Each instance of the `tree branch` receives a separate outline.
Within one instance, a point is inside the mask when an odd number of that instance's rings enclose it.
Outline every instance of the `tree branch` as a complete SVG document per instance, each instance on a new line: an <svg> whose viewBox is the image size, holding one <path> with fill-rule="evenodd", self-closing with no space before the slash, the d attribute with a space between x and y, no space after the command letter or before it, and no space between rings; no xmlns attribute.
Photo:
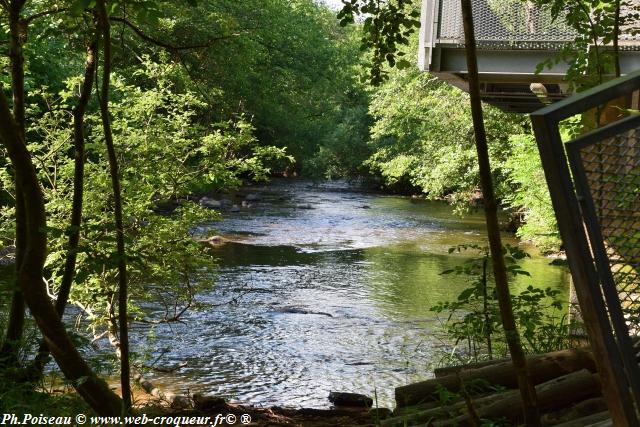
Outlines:
<svg viewBox="0 0 640 427"><path fill-rule="evenodd" d="M190 45L174 45L154 38L148 35L138 27L125 18L119 17L111 17L110 20L115 22L119 22L124 24L136 33L142 39L156 45L164 48L168 50L173 51L207 48L219 41L239 36L241 33L234 33L215 37L206 42L206 43Z"/></svg>
<svg viewBox="0 0 640 427"><path fill-rule="evenodd" d="M68 8L55 8L57 9L53 9L40 12L27 17L24 20L25 23L31 23L32 21L42 17L67 11L70 9Z"/></svg>

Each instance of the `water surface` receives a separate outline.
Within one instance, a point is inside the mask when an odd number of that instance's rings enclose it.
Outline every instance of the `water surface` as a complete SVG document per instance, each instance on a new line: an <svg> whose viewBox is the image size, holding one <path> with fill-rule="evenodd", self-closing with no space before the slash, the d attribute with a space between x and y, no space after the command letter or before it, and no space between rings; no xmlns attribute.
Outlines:
<svg viewBox="0 0 640 427"><path fill-rule="evenodd" d="M354 191L340 184L317 186L301 181L281 181L249 190L262 198L254 207L226 216L222 222L204 225L203 229L212 228L231 241L216 249L219 267L215 289L198 297L204 308L189 312L184 323L158 327L156 331L156 354L165 349L169 350L161 363L169 365L187 362L186 366L170 376L155 374L157 381L180 386L180 391L200 391L226 396L244 403L314 407L326 407L328 391L353 391L377 396L379 405L393 407L393 387L428 377L446 347L436 316L428 309L439 302L453 300L466 284L462 278L439 273L463 261L465 256L448 254L448 248L460 244L486 244L481 213L458 218L447 204ZM529 284L566 289L567 273L565 268L550 266L547 258L535 256L523 265L532 274L532 279L520 280L512 285L515 292ZM513 237L505 236L508 243L518 244Z"/></svg>

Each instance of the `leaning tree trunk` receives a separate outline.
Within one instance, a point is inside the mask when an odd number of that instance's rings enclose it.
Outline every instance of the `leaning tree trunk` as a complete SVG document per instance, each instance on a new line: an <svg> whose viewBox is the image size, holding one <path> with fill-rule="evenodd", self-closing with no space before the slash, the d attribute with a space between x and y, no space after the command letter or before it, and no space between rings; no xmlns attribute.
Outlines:
<svg viewBox="0 0 640 427"><path fill-rule="evenodd" d="M60 318L62 318L69 296L75 273L82 215L85 154L84 116L90 99L96 67L96 55L97 43L95 39L87 45L87 54L85 66L85 72L78 103L73 112L74 169L72 209L70 223L64 271L55 305L56 310ZM30 370L33 378L41 377L49 355L49 350L43 340Z"/></svg>
<svg viewBox="0 0 640 427"><path fill-rule="evenodd" d="M131 407L131 397L129 351L127 315L127 279L126 258L122 209L122 200L117 157L114 146L108 107L111 65L111 49L110 24L104 0L97 0L96 9L99 25L102 35L104 57L103 62L102 88L99 101L104 133L105 143L107 148L113 192L114 200L114 213L116 229L116 237L118 260L118 314L120 326L119 330L120 336L121 384L123 402L125 411L129 411Z"/></svg>
<svg viewBox="0 0 640 427"><path fill-rule="evenodd" d="M540 418L537 406L535 389L529 375L526 359L522 348L513 313L510 293L497 214L497 205L493 187L488 150L481 103L474 30L471 0L461 0L462 13L465 36L465 47L468 72L469 90L479 169L490 249L496 286L496 291L505 335L518 380L519 387L522 398L524 419L527 426L540 426Z"/></svg>

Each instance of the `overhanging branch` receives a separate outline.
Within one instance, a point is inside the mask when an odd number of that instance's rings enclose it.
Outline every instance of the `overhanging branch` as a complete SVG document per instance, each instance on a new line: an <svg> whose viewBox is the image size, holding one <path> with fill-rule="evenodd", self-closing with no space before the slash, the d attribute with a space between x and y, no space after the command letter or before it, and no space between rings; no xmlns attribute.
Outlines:
<svg viewBox="0 0 640 427"><path fill-rule="evenodd" d="M132 30L141 38L146 41L171 51L189 50L206 48L211 46L216 43L216 42L234 37L240 36L241 33L234 33L215 37L210 39L205 43L189 45L176 45L159 40L148 35L138 27L125 18L119 17L111 17L109 20L122 23Z"/></svg>

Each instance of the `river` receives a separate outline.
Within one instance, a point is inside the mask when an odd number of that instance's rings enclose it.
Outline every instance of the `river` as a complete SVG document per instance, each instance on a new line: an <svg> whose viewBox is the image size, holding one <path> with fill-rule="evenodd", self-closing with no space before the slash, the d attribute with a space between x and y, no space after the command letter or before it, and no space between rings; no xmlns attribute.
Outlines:
<svg viewBox="0 0 640 427"><path fill-rule="evenodd" d="M248 190L261 198L253 207L225 215L223 221L203 225L230 240L216 249L219 262L216 285L213 290L198 296L202 308L188 312L184 322L155 328L155 354L168 349L160 364L173 365L186 362L186 366L171 374L153 374L155 380L181 392L206 392L257 405L327 407L329 391L353 391L377 397L379 406L393 407L393 387L429 377L446 347L437 316L428 309L439 302L454 299L465 286L464 278L439 274L464 260L464 255L450 255L447 249L458 244L485 243L483 218L480 212L459 218L446 203L359 192L342 183L315 186L308 182L283 180ZM511 286L516 291L530 284L567 290L568 273L564 267L550 266L548 258L535 255L523 262L532 277L520 279ZM513 237L505 235L507 243L518 244Z"/></svg>

